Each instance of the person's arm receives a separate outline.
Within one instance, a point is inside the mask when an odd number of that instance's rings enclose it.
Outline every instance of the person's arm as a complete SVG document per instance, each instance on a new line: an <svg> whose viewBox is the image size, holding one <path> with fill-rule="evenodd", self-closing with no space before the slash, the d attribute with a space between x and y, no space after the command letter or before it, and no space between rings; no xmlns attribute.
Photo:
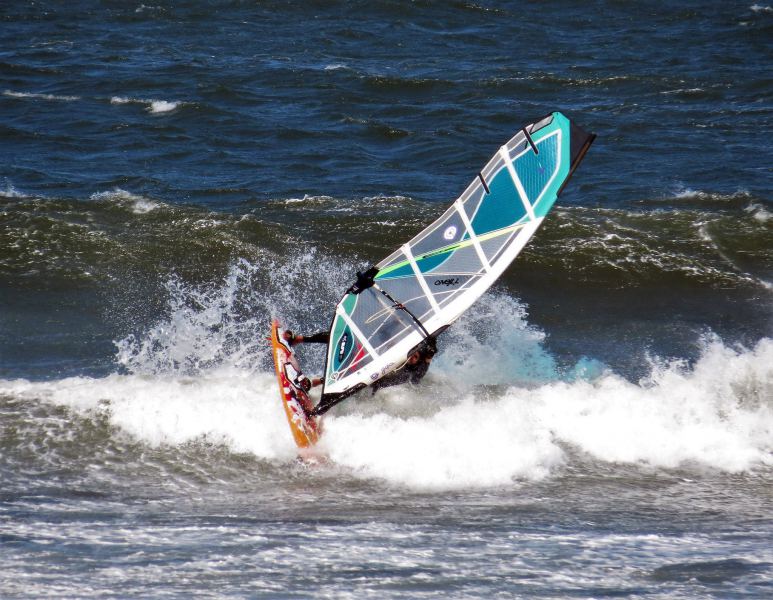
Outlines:
<svg viewBox="0 0 773 600"><path fill-rule="evenodd" d="M314 334L310 336L299 336L301 342L306 343L322 343L327 344L329 341L329 332L325 331L321 331Z"/></svg>
<svg viewBox="0 0 773 600"><path fill-rule="evenodd" d="M284 331L284 338L293 346L302 343L322 343L327 344L329 340L329 332L321 331L309 336L305 336L300 334L293 335L290 331Z"/></svg>

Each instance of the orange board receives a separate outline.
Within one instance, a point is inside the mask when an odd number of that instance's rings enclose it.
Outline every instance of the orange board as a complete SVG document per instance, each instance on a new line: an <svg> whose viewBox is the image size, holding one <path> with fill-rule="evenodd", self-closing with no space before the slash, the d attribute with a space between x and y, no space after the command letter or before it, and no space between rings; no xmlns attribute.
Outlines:
<svg viewBox="0 0 773 600"><path fill-rule="evenodd" d="M321 434L321 425L318 417L307 417L307 412L313 408L313 404L305 391L298 384L298 379L302 373L295 356L288 344L282 337L283 331L279 322L275 319L272 323L271 340L273 357L283 405L294 440L299 448L308 448L316 444Z"/></svg>

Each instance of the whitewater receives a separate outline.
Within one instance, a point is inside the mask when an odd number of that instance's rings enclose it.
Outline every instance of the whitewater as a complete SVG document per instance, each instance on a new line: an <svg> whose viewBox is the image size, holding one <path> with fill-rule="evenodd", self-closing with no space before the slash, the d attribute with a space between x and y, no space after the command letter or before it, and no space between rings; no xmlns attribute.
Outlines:
<svg viewBox="0 0 773 600"><path fill-rule="evenodd" d="M529 324L527 306L503 293L488 294L442 338L433 370L419 386L403 386L354 397L326 415L319 449L325 460L309 464L299 461L280 403L263 330L268 313L242 317L232 308L251 266L241 262L220 287L204 290L169 280L169 315L141 335L116 340L116 371L104 377L76 376L44 381L0 380L3 426L0 582L8 597L125 597L160 589L203 597L222 597L222 585L238 596L394 597L432 595L439 584L450 598L502 594L559 596L656 593L664 597L690 597L695 593L731 593L740 585L752 595L771 584L770 476L773 460L773 340L765 338L752 347L730 346L707 334L697 361L650 359L647 375L633 382L593 359L564 365L547 351L545 333ZM221 343L253 329L260 334L240 345ZM487 327L491 314L505 315L503 330ZM309 364L322 359L313 352L303 357Z"/></svg>
<svg viewBox="0 0 773 600"><path fill-rule="evenodd" d="M773 467L773 340L764 337L754 347L728 346L715 336L705 335L697 361L649 358L648 374L633 382L600 363L583 358L574 365L560 365L544 346L545 333L529 324L525 305L500 292L487 295L443 337L429 377L420 385L362 393L327 417L320 451L351 477L372 478L418 490L443 490L517 485L522 480L536 481L561 471L575 459L648 468L756 472ZM188 287L175 278L167 282L169 315L139 338L132 335L116 342L116 372L106 377L71 377L50 381L0 380L0 394L27 401L32 408L40 401L64 408L85 419L104 418L118 432L152 447L204 442L275 463L292 463L297 457L279 400L266 337L271 313L240 315L239 304L252 293L250 284L261 268L240 260L220 286ZM320 351L311 349L306 356L309 372L321 367ZM260 296L266 308L282 298ZM320 259L307 256L307 268Z"/></svg>

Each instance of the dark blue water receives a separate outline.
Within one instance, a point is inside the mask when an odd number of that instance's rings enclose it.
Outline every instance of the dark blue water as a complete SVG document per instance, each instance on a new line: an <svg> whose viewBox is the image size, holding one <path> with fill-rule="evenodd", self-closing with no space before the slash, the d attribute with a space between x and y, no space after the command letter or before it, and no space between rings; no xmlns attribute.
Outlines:
<svg viewBox="0 0 773 600"><path fill-rule="evenodd" d="M2 597L248 596L419 597L769 597L773 580L771 470L773 463L773 152L773 8L766 3L630 2L117 2L8 2L0 6L0 589ZM557 109L599 136L543 227L498 285L443 337L434 369L419 388L398 388L333 410L323 442L330 463L313 471L296 465L263 338L273 314L302 330L322 329L355 271L380 259L443 212L503 142L525 123ZM322 356L307 350L301 357L313 372Z"/></svg>

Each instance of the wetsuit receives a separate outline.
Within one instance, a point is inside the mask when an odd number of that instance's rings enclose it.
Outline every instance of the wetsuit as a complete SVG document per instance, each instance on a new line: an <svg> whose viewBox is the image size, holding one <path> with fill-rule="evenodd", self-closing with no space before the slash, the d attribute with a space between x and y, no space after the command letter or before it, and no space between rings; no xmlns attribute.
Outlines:
<svg viewBox="0 0 773 600"><path fill-rule="evenodd" d="M329 332L323 331L314 334L310 336L303 336L303 343L322 343L327 344L329 341Z"/></svg>
<svg viewBox="0 0 773 600"><path fill-rule="evenodd" d="M419 359L415 364L407 363L401 368L383 377L370 386L374 394L378 389L402 384L408 382L414 384L418 384L428 371L430 364L426 359L424 355L420 355Z"/></svg>
<svg viewBox="0 0 773 600"><path fill-rule="evenodd" d="M380 388L395 386L409 382L413 384L418 384L426 374L429 368L430 364L426 359L428 355L420 351L420 358L415 364L407 363L401 368L391 373L380 379L370 386L374 394ZM303 336L303 343L322 343L327 344L329 341L329 332L323 331L309 336Z"/></svg>

